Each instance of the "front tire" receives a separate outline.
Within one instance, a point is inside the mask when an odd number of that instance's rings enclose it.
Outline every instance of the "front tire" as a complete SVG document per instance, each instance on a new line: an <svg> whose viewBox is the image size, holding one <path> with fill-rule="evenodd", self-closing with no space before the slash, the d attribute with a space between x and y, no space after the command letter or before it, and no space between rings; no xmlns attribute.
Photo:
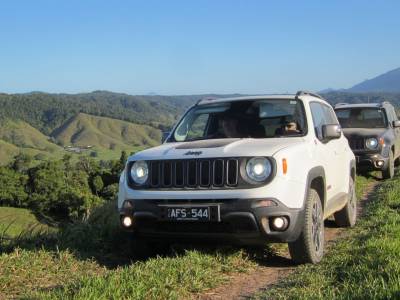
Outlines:
<svg viewBox="0 0 400 300"><path fill-rule="evenodd" d="M390 151L389 155L389 159L387 168L386 169L382 171L382 175L383 179L389 179L393 178L394 174L394 158L393 151Z"/></svg>
<svg viewBox="0 0 400 300"><path fill-rule="evenodd" d="M357 199L355 191L355 186L354 181L352 177L350 177L349 190L349 197L347 202L345 206L339 211L335 213L334 212L335 223L340 227L351 227L355 226L357 217Z"/></svg>
<svg viewBox="0 0 400 300"><path fill-rule="evenodd" d="M297 264L309 263L315 264L321 261L324 253L324 224L322 204L319 195L315 189L309 188L308 194L306 203L304 221L301 233L299 237L296 241L288 243L290 255Z"/></svg>

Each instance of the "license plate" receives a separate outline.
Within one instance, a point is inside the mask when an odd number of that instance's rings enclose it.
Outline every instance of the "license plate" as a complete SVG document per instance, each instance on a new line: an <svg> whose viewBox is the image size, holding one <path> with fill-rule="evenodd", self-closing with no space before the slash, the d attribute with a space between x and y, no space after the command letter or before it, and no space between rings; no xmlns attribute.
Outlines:
<svg viewBox="0 0 400 300"><path fill-rule="evenodd" d="M162 218L167 220L184 221L219 221L219 206L169 206L163 208Z"/></svg>

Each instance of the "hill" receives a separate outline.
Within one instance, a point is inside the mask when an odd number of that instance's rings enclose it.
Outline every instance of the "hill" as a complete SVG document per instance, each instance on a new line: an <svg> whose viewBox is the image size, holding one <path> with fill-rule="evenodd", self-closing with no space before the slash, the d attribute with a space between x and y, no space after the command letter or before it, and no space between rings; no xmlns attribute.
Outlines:
<svg viewBox="0 0 400 300"><path fill-rule="evenodd" d="M358 84L347 90L349 92L381 92L400 93L400 68L398 68L378 76L369 80L364 81Z"/></svg>
<svg viewBox="0 0 400 300"><path fill-rule="evenodd" d="M20 152L26 153L32 156L36 156L39 154L43 157L52 157L62 153L62 148L52 142L50 138L31 126L27 123L19 120L14 121L12 120L4 120L0 122L0 165L9 162L14 156Z"/></svg>
<svg viewBox="0 0 400 300"><path fill-rule="evenodd" d="M42 133L27 123L19 120L14 121L10 120L6 120L1 123L0 128L0 139L6 142L14 145L21 148L31 148L48 152L55 152L61 150L61 148L55 144L51 142L49 137L46 136Z"/></svg>
<svg viewBox="0 0 400 300"><path fill-rule="evenodd" d="M9 119L20 119L28 123L46 135L50 135L51 132L79 113L84 113L92 115L113 118L140 124L145 124L161 128L171 126L178 117L190 105L203 96L160 96L156 95L148 96L134 96L125 94L102 91L96 91L91 93L73 94L59 94L37 93L39 92L24 94L0 94L0 120Z"/></svg>
<svg viewBox="0 0 400 300"><path fill-rule="evenodd" d="M60 127L53 131L51 135L58 143L64 146L72 145L81 147L92 146L109 150L126 150L135 147L147 147L159 144L161 140L161 131L151 126L136 124L124 121L103 117L94 116L82 113L79 113L77 116L73 117Z"/></svg>

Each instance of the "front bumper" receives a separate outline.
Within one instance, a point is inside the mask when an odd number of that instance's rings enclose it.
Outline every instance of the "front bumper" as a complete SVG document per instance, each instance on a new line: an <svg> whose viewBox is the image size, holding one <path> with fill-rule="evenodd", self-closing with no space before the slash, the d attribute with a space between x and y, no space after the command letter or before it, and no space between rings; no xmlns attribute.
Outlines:
<svg viewBox="0 0 400 300"><path fill-rule="evenodd" d="M246 245L261 245L267 242L291 242L296 240L300 233L302 227L304 216L304 209L295 209L289 208L284 205L277 199L266 198L264 199L218 199L212 200L208 199L200 200L140 200L132 201L134 207L120 209L121 221L124 216L130 216L133 220L133 225L126 229L138 236L150 239L165 240L176 242L182 241L223 242ZM189 205L193 206L204 205L218 205L220 213L220 221L209 221L205 222L187 221L167 221L162 218L162 207L170 205ZM286 217L289 222L286 230L282 231L273 230L271 223L273 217ZM260 206L261 201L266 199L275 201L276 206Z"/></svg>
<svg viewBox="0 0 400 300"><path fill-rule="evenodd" d="M388 167L389 161L389 157L385 157L383 156L379 153L355 153L356 160L357 164L357 169L366 171L379 170L384 170Z"/></svg>

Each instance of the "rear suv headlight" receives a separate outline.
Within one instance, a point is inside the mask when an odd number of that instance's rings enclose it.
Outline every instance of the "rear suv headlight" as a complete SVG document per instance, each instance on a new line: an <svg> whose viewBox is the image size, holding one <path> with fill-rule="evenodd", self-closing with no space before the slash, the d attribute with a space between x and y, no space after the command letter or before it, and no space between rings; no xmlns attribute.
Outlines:
<svg viewBox="0 0 400 300"><path fill-rule="evenodd" d="M368 138L367 140L366 138L365 145L368 149L373 150L377 149L379 144L378 145L378 140L375 138Z"/></svg>

